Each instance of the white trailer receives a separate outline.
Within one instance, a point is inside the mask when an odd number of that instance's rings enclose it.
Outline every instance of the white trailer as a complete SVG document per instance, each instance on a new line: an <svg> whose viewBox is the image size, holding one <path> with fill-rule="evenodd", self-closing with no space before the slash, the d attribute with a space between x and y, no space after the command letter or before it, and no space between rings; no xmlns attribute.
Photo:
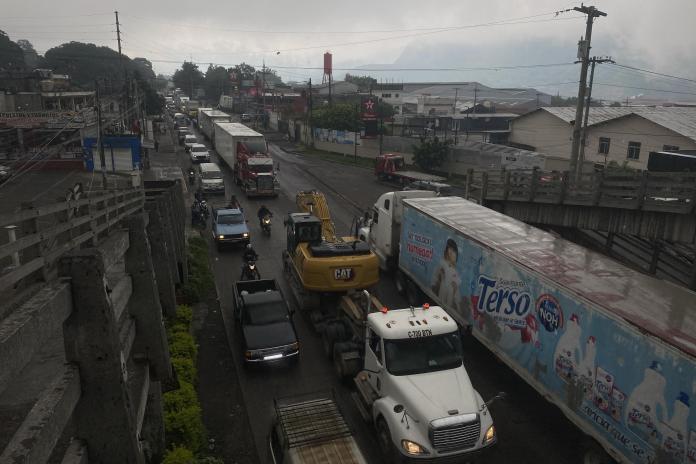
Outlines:
<svg viewBox="0 0 696 464"><path fill-rule="evenodd" d="M214 146L218 154L225 163L234 170L237 154L238 143L242 142L255 152L267 153L267 147L265 137L259 133L242 124L238 123L214 121Z"/></svg>
<svg viewBox="0 0 696 464"><path fill-rule="evenodd" d="M558 407L569 420L590 437L584 452L585 462L609 462L609 457L624 463L691 463L696 458L696 414L690 414L690 399L696 392L696 292L631 270L611 259L459 197L403 198L397 221L396 191L382 195L374 207L372 224L361 231L386 265L396 268L399 287L406 290L410 300L421 301L426 296L436 302L539 393Z"/></svg>
<svg viewBox="0 0 696 464"><path fill-rule="evenodd" d="M231 122L231 117L229 114L222 111L210 108L200 108L198 111L198 125L200 130L207 139L214 143L214 124L216 121L223 122Z"/></svg>

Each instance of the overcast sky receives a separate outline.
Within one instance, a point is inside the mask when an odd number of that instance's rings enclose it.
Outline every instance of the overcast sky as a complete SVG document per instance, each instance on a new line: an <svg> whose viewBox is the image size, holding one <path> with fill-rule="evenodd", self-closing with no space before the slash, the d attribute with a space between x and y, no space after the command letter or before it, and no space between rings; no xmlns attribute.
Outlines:
<svg viewBox="0 0 696 464"><path fill-rule="evenodd" d="M259 67L264 60L287 80L321 79L321 70L277 68L281 66L304 67L321 67L323 53L328 50L334 54L334 67L352 67L369 64L418 63L420 53L427 55L429 50L450 50L461 44L477 47L483 52L470 60L459 56L450 61L440 53L437 64L426 60L429 67L472 67L495 64L501 66L536 64L545 57L542 49L531 53L524 45L530 42L543 49L544 44L567 48L567 62L575 59L577 39L584 33L584 17L572 11L555 17L547 13L574 7L575 3L555 0L439 0L427 2L420 0L354 0L345 2L306 0L285 1L269 0L237 1L123 0L112 3L101 0L63 0L56 2L41 0L4 0L0 25L13 39L29 39L40 52L71 39L116 47L113 9L119 10L124 52L131 57L143 56L153 61L156 72L171 73L182 60L229 65L243 61ZM594 39L608 49L593 49L596 55L612 54L616 62L696 78L696 30L692 27L696 13L696 0L639 1L635 0L598 0L594 4L609 15L595 22ZM421 80L417 71L394 71L392 77L396 80ZM447 80L467 80L466 72L453 72ZM488 49L510 51L498 58L485 53ZM341 79L346 71L335 71L335 79ZM432 29L457 28L441 33Z"/></svg>

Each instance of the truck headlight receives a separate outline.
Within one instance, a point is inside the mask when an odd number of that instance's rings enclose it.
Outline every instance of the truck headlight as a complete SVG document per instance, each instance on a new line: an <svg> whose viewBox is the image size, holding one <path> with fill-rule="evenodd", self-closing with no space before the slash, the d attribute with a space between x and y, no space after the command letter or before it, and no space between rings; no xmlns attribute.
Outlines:
<svg viewBox="0 0 696 464"><path fill-rule="evenodd" d="M483 444L483 445L487 445L495 441L496 436L495 429L494 425L491 425L487 430L484 437Z"/></svg>
<svg viewBox="0 0 696 464"><path fill-rule="evenodd" d="M416 443L409 440L402 440L401 443L402 447L407 454L412 455L420 455L429 454L426 448Z"/></svg>
<svg viewBox="0 0 696 464"><path fill-rule="evenodd" d="M224 235L218 235L218 239L224 239Z"/></svg>
<svg viewBox="0 0 696 464"><path fill-rule="evenodd" d="M246 238L250 235L248 233L244 233L242 234L244 238Z"/></svg>

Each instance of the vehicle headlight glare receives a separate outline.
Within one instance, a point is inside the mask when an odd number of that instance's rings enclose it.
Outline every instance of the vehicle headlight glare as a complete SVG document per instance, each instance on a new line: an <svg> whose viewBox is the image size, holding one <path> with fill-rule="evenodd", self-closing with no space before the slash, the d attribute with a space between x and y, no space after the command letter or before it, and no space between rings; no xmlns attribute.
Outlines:
<svg viewBox="0 0 696 464"><path fill-rule="evenodd" d="M247 233L243 233L243 237L247 237L250 235Z"/></svg>
<svg viewBox="0 0 696 464"><path fill-rule="evenodd" d="M413 442L409 440L402 440L401 443L402 447L407 454L412 455L419 455L428 454L428 451L423 447L417 443Z"/></svg>
<svg viewBox="0 0 696 464"><path fill-rule="evenodd" d="M483 444L485 445L489 444L494 441L496 436L495 432L495 428L492 424L487 430L485 434Z"/></svg>
<svg viewBox="0 0 696 464"><path fill-rule="evenodd" d="M224 239L224 235L219 235L218 238L220 239Z"/></svg>

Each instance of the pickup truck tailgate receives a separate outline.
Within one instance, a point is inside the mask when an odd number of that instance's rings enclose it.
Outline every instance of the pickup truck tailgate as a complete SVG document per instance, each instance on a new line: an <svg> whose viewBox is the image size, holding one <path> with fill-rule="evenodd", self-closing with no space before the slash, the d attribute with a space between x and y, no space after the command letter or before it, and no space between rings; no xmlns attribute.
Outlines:
<svg viewBox="0 0 696 464"><path fill-rule="evenodd" d="M300 462L308 464L363 464L365 463L352 437L345 437L314 445L308 445L298 448L296 451L301 458Z"/></svg>
<svg viewBox="0 0 696 464"><path fill-rule="evenodd" d="M289 447L292 454L296 454L299 462L310 464L362 464L366 463L354 440L352 433L336 404L333 400L326 398L321 398L290 404L276 404L277 416Z"/></svg>

